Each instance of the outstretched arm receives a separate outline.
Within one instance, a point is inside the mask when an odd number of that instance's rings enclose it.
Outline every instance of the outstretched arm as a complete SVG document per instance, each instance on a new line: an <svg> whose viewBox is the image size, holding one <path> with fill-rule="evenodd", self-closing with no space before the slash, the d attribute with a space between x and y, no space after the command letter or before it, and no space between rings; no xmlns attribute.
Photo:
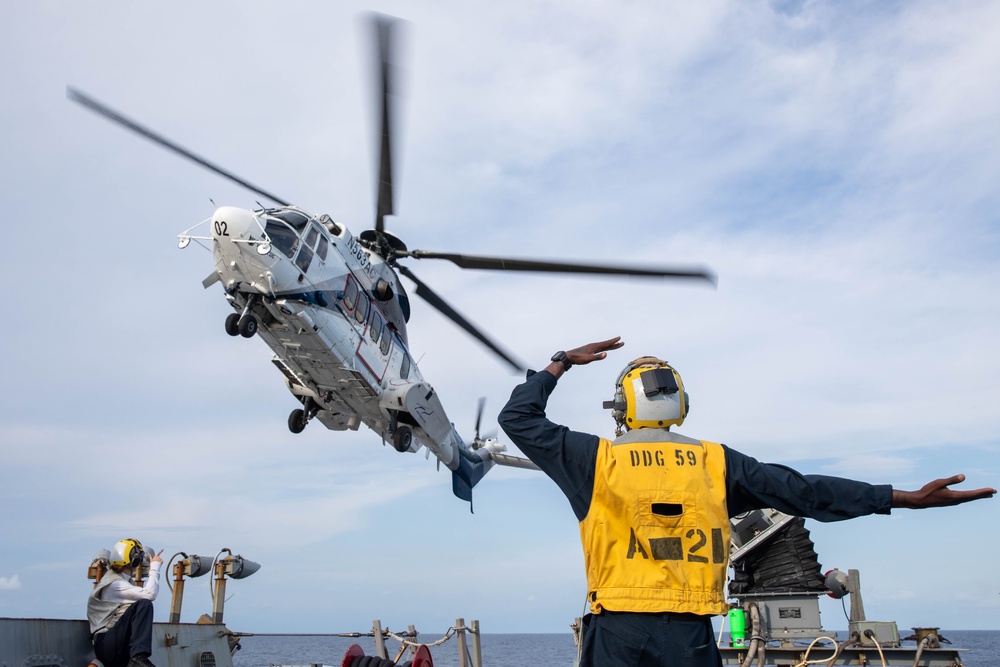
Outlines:
<svg viewBox="0 0 1000 667"><path fill-rule="evenodd" d="M992 497L998 492L994 488L983 488L966 491L956 491L949 488L950 486L965 481L965 475L959 474L949 478L939 479L928 483L917 491L903 491L894 489L892 495L892 508L918 509L951 506L975 500Z"/></svg>
<svg viewBox="0 0 1000 667"><path fill-rule="evenodd" d="M567 358L574 365L584 365L606 358L606 351L617 349L624 345L619 335L611 339L592 343L566 351ZM565 373L565 367L562 362L554 361L543 369L558 379Z"/></svg>
<svg viewBox="0 0 1000 667"><path fill-rule="evenodd" d="M548 398L566 369L562 361L551 363L539 373L530 373L526 381L514 389L510 399L498 416L498 423L515 445L557 483L568 499L578 519L583 520L588 513L592 495L595 462L600 438L596 435L573 431L566 427L552 422L545 416ZM619 348L624 344L617 337L566 351L567 358L573 365L583 365L606 358L606 351Z"/></svg>

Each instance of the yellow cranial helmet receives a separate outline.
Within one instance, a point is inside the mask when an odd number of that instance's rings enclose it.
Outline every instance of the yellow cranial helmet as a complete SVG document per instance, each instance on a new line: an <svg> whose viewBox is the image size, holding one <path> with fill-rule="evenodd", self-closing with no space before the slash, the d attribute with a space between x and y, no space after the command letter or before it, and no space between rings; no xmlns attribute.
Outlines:
<svg viewBox="0 0 1000 667"><path fill-rule="evenodd" d="M145 551L142 544L137 540L133 538L128 538L118 541L111 551L109 562L110 566L123 567L137 567L142 561L145 555Z"/></svg>
<svg viewBox="0 0 1000 667"><path fill-rule="evenodd" d="M689 411L689 398L679 374L666 362L655 357L646 356L632 361L623 369L616 380L615 399L604 403L604 408L611 408L617 425L616 431L619 436L625 430L644 428L664 428L682 424Z"/></svg>

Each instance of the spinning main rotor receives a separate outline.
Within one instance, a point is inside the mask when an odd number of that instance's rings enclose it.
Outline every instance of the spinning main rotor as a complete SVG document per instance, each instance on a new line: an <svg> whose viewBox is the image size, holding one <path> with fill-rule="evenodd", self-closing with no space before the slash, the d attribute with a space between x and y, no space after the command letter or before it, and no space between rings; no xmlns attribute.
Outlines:
<svg viewBox="0 0 1000 667"><path fill-rule="evenodd" d="M400 69L393 66L395 44L394 29L397 19L374 13L372 17L378 61L375 85L379 103L378 131L379 147L375 223L373 228L362 231L358 237L366 246L416 285L416 294L490 349L517 370L524 370L523 365L452 307L399 260L406 259L440 259L449 261L462 269L630 276L646 278L679 279L705 281L715 286L717 276L706 268L646 267L588 264L461 254L408 249L405 243L385 230L385 216L394 215L393 200L393 156L394 74ZM289 202L217 165L114 110L77 89L68 86L66 94L69 98L111 121L281 206L291 206Z"/></svg>

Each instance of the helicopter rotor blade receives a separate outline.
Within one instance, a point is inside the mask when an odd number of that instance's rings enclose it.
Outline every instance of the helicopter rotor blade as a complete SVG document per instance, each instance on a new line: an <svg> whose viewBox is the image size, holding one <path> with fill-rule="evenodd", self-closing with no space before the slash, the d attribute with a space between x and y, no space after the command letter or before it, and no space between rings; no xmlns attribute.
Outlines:
<svg viewBox="0 0 1000 667"><path fill-rule="evenodd" d="M376 71L376 92L378 108L379 145L377 203L375 229L380 235L384 230L384 217L394 214L393 204L392 129L393 107L389 97L394 94L397 81L393 79L398 73L392 62L395 48L394 26L398 21L390 17L375 13L372 20L375 32L378 61Z"/></svg>
<svg viewBox="0 0 1000 667"><path fill-rule="evenodd" d="M267 198L283 206L290 206L288 202L260 188L184 148L101 103L81 91L67 86L67 97L111 121L118 124L183 157L191 160L225 178L257 194Z"/></svg>
<svg viewBox="0 0 1000 667"><path fill-rule="evenodd" d="M419 250L412 250L400 255L420 259L442 259L447 260L464 269L499 270L529 272L573 273L584 274L613 275L654 278L694 279L707 281L713 285L717 285L717 278L713 271L702 267L681 268L677 267L648 267L603 265L508 258L447 253Z"/></svg>
<svg viewBox="0 0 1000 667"><path fill-rule="evenodd" d="M500 347L483 333L473 324L446 302L428 286L420 280L406 266L398 265L395 268L413 282L417 287L416 294L422 298L439 311L454 322L500 357L516 370L521 372L528 370L526 366Z"/></svg>

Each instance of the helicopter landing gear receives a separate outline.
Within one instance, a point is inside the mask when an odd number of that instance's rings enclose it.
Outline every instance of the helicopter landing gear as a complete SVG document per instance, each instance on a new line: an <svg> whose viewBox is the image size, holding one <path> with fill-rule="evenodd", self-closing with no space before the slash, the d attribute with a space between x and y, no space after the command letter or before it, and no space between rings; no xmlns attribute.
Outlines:
<svg viewBox="0 0 1000 667"><path fill-rule="evenodd" d="M254 336L258 328L258 322L255 316L251 314L248 314L240 320L238 326L238 333L245 338L250 338Z"/></svg>
<svg viewBox="0 0 1000 667"><path fill-rule="evenodd" d="M393 447L399 452L405 452L409 450L412 443L413 436L411 428L405 425L397 427L393 434Z"/></svg>
<svg viewBox="0 0 1000 667"><path fill-rule="evenodd" d="M254 336L258 330L259 324L256 317L250 312L259 299L258 295L255 294L248 297L247 302L241 313L232 313L228 315L225 321L225 331L231 336L235 336L239 335L245 338L250 338Z"/></svg>
<svg viewBox="0 0 1000 667"><path fill-rule="evenodd" d="M239 323L240 317L238 313L232 313L225 319L225 330L227 334L234 337L239 335Z"/></svg>
<svg viewBox="0 0 1000 667"><path fill-rule="evenodd" d="M288 428L293 433L301 433L307 424L308 419L304 410L302 409L296 409L290 412L288 419Z"/></svg>
<svg viewBox="0 0 1000 667"><path fill-rule="evenodd" d="M288 419L288 427L291 432L297 434L302 432L310 420L318 413L321 408L310 398L308 397L303 400L303 408L295 409L290 412Z"/></svg>

